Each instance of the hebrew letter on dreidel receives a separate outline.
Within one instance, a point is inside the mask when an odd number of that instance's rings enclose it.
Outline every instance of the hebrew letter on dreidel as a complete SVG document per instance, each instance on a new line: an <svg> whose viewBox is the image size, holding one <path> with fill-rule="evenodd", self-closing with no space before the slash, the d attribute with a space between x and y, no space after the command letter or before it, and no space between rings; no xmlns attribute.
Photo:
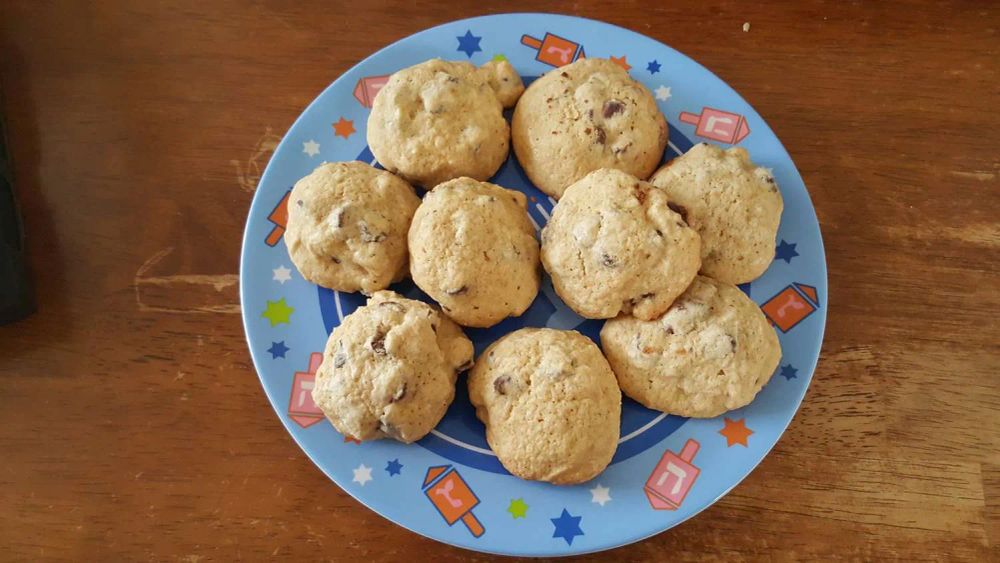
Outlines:
<svg viewBox="0 0 1000 563"><path fill-rule="evenodd" d="M434 493L445 498L452 507L457 508L461 507L463 503L460 499L452 498L451 493L454 487L454 481L447 480L440 489L435 490Z"/></svg>
<svg viewBox="0 0 1000 563"><path fill-rule="evenodd" d="M473 536L477 538L485 534L485 529L482 524L471 511L481 502L459 473L450 465L429 467L424 479L423 488L426 496L444 519L449 526L460 520L468 529Z"/></svg>
<svg viewBox="0 0 1000 563"><path fill-rule="evenodd" d="M676 477L676 480L671 490L671 494L675 495L680 491L687 476L687 472L681 468L677 466L672 462L667 462L666 471L662 474L656 486L662 486L668 475L672 475Z"/></svg>
<svg viewBox="0 0 1000 563"><path fill-rule="evenodd" d="M584 58L584 50L582 46L573 41L547 32L542 40L526 34L522 36L521 43L537 51L536 60L549 65L557 67L571 63L576 59Z"/></svg>
<svg viewBox="0 0 1000 563"><path fill-rule="evenodd" d="M783 304L777 309L776 314L780 317L785 317L786 315L785 311L789 308L798 310L806 308L801 302L792 295L788 295L784 304Z"/></svg>
<svg viewBox="0 0 1000 563"><path fill-rule="evenodd" d="M783 332L787 332L819 308L819 296L815 287L799 283L795 283L786 287L762 304L761 309L774 326Z"/></svg>
<svg viewBox="0 0 1000 563"><path fill-rule="evenodd" d="M663 455L651 473L644 487L644 491L652 507L658 510L675 510L680 507L684 499L694 484L701 471L691 463L700 446L697 441L690 439L685 444L679 455L669 450L665 451Z"/></svg>
<svg viewBox="0 0 1000 563"><path fill-rule="evenodd" d="M545 50L550 53L557 53L560 60L563 64L570 62L570 57L573 53L574 49L568 47L564 48L560 48L555 46L550 46Z"/></svg>
<svg viewBox="0 0 1000 563"><path fill-rule="evenodd" d="M727 134L731 134L731 131L724 129L716 129L715 127L716 123L722 123L730 125L733 123L732 119L727 117L708 116L706 127L706 132L717 132Z"/></svg>
<svg viewBox="0 0 1000 563"><path fill-rule="evenodd" d="M298 424L305 428L317 423L324 418L323 412L316 406L312 399L311 391L315 386L315 375L322 361L323 353L315 352L310 355L308 371L294 373L288 411L289 417Z"/></svg>

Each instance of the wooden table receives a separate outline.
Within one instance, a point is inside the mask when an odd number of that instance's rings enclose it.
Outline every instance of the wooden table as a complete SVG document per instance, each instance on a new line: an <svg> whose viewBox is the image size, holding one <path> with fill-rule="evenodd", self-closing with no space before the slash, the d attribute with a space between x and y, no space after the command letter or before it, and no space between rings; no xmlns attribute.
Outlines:
<svg viewBox="0 0 1000 563"><path fill-rule="evenodd" d="M366 55L406 35L448 20L481 14L482 2L403 2L371 9L360 2L20 2L0 3L0 77L39 301L39 313L0 332L0 559L264 559L268 558L396 560L418 552L446 561L488 558L436 543L390 524L343 493L304 456L273 414L250 363L239 315L237 269L243 224L259 175L284 131L322 88ZM823 229L829 267L830 311L822 358L804 405L771 455L728 496L683 526L595 559L927 558L1000 559L1000 275L999 10L988 2L788 3L768 8L747 2L622 4L585 1L562 6L568 12L612 22L658 38L703 63L744 95L768 121L794 158L809 188ZM529 2L508 2L507 11L531 11Z"/></svg>

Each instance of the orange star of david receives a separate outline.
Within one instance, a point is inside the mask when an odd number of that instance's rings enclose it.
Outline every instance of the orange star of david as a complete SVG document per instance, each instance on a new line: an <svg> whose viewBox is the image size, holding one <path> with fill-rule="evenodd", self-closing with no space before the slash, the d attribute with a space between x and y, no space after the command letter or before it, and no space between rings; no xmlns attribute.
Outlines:
<svg viewBox="0 0 1000 563"><path fill-rule="evenodd" d="M724 421L725 425L723 429L717 431L727 439L727 447L731 447L737 443L747 448L748 444L747 438L755 432L746 427L745 419L733 420L725 417Z"/></svg>

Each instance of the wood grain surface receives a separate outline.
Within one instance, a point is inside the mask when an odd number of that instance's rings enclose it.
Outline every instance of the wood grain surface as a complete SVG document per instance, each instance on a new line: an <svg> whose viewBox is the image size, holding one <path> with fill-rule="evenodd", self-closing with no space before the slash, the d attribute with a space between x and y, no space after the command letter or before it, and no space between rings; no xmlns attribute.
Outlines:
<svg viewBox="0 0 1000 563"><path fill-rule="evenodd" d="M214 2L0 2L0 80L39 299L39 313L0 332L0 559L149 560L320 559L390 561L421 553L440 561L492 559L433 542L387 522L343 493L304 456L273 414L250 363L239 315L237 270L243 225L257 180L281 136L311 99L347 68L387 44L439 22L501 10L475 2L222 1ZM802 408L772 453L743 483L710 509L673 530L590 560L698 559L1000 559L1000 193L1000 50L998 6L992 2L653 2L537 4L512 1L502 11L554 10L605 20L657 38L701 62L740 92L767 120L794 158L813 198L823 231L829 268L829 318L821 361Z"/></svg>

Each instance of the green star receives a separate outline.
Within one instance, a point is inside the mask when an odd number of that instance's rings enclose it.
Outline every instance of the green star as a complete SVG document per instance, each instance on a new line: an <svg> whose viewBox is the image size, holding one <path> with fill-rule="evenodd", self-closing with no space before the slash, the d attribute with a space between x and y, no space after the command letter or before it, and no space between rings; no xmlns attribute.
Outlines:
<svg viewBox="0 0 1000 563"><path fill-rule="evenodd" d="M284 297L277 301L267 301L267 305L266 309L261 316L269 320L272 327L282 323L288 324L290 321L290 317L295 309L287 305Z"/></svg>
<svg viewBox="0 0 1000 563"><path fill-rule="evenodd" d="M497 53L499 54L495 54L492 58L493 61L504 61L508 60L506 56L501 53Z"/></svg>
<svg viewBox="0 0 1000 563"><path fill-rule="evenodd" d="M520 498L516 499L512 499L509 506L507 510L511 513L513 519L521 518L525 518L528 507L528 505Z"/></svg>

